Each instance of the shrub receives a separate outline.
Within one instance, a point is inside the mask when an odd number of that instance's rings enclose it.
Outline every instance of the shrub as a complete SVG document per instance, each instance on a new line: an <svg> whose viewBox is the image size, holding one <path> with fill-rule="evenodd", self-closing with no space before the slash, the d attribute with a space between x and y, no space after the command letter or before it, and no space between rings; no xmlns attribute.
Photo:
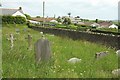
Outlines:
<svg viewBox="0 0 120 80"><path fill-rule="evenodd" d="M18 16L11 16L7 15L9 16L2 16L2 23L13 24L25 24L26 23L26 19L24 17Z"/></svg>

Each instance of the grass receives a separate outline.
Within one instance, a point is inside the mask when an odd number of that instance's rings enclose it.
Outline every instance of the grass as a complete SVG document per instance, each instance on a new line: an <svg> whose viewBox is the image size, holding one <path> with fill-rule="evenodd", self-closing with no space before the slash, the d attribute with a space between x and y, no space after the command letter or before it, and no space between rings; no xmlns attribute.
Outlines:
<svg viewBox="0 0 120 80"><path fill-rule="evenodd" d="M75 41L66 37L64 37L52 36L51 34L47 34L45 35L46 37L50 42L51 43L52 57L50 61L46 63L40 63L39 65L35 65L35 59L34 44L37 40L41 38L41 37L40 33L31 29L27 28L28 27L25 25L17 25L15 26L11 24L7 25L3 25L2 33L3 31L2 39L3 53L2 51L3 58L2 56L3 63L2 68L3 66L3 77L6 78L110 78L115 76L112 76L111 71L118 68L118 58L115 54L115 50L113 49L111 49L99 44L89 43L91 42L77 40ZM109 51L110 54L107 56L99 60L95 60L95 56L94 56L96 52L100 52L102 51ZM15 35L16 41L13 43L15 44L13 50L10 50L10 42L7 40L8 36L7 34L9 34L12 33ZM30 33L32 36L32 41L33 47L32 45L32 50L27 50L28 44L26 39L24 38L27 37L27 33ZM76 57L82 59L82 61L78 63L74 64L71 64L66 61L71 58L73 57ZM19 28L20 30L20 34L16 34L15 29L15 28ZM27 30L30 32L25 32L22 30L25 28L29 29Z"/></svg>
<svg viewBox="0 0 120 80"><path fill-rule="evenodd" d="M118 32L118 29L112 28L99 28L96 30L107 31L114 32Z"/></svg>

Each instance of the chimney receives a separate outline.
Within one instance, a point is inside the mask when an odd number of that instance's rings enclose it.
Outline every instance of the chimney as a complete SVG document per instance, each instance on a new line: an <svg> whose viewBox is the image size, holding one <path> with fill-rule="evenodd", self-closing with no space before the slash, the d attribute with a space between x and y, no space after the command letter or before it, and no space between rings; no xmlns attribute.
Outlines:
<svg viewBox="0 0 120 80"><path fill-rule="evenodd" d="M19 10L22 10L22 7L19 7Z"/></svg>

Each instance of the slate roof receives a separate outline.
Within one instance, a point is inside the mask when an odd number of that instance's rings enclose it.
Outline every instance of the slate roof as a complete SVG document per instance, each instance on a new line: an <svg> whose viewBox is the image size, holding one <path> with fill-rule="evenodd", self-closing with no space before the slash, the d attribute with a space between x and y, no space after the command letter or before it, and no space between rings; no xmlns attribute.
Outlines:
<svg viewBox="0 0 120 80"><path fill-rule="evenodd" d="M2 13L2 15L12 15L18 11L19 11L24 14L22 10L18 9L12 9L0 8L0 10Z"/></svg>

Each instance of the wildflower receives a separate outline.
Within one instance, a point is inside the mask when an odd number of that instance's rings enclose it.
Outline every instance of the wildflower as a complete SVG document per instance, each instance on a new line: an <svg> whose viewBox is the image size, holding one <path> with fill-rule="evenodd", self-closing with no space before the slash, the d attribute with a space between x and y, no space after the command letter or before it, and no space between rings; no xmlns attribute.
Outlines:
<svg viewBox="0 0 120 80"><path fill-rule="evenodd" d="M80 73L80 75L83 75L83 73Z"/></svg>
<svg viewBox="0 0 120 80"><path fill-rule="evenodd" d="M74 69L71 70L74 71Z"/></svg>

